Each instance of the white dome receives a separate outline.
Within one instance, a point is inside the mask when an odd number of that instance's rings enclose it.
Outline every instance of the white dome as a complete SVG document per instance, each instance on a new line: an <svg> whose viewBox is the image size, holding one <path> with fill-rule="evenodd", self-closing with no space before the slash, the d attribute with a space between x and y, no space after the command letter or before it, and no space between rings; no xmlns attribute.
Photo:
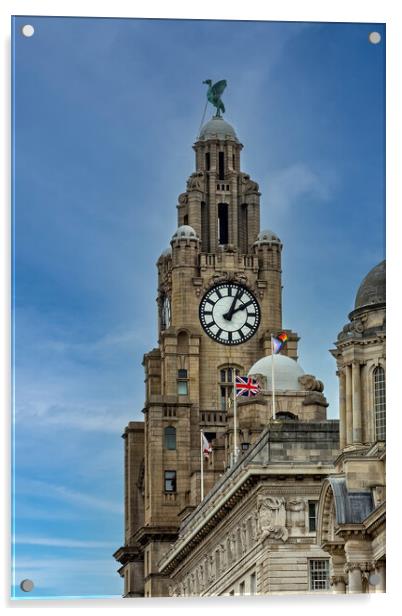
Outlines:
<svg viewBox="0 0 402 616"><path fill-rule="evenodd" d="M187 225L181 225L176 231L172 237L172 241L173 239L188 238L194 238L198 239L198 238L195 231L191 226Z"/></svg>
<svg viewBox="0 0 402 616"><path fill-rule="evenodd" d="M275 243L281 243L281 241L279 237L272 231L268 229L267 229L260 231L260 232L257 237L255 244L268 243L274 242Z"/></svg>
<svg viewBox="0 0 402 616"><path fill-rule="evenodd" d="M215 116L203 126L200 133L199 138L200 140L215 139L221 140L230 139L238 141L236 134L232 126L225 121L221 116Z"/></svg>
<svg viewBox="0 0 402 616"><path fill-rule="evenodd" d="M301 391L303 388L297 379L305 374L302 368L295 360L284 355L279 354L274 356L274 369L275 391ZM267 389L272 391L272 356L270 355L257 361L249 371L248 376L260 374L267 378Z"/></svg>
<svg viewBox="0 0 402 616"><path fill-rule="evenodd" d="M170 246L167 248L161 253L160 258L168 257L171 256L172 252L172 248Z"/></svg>

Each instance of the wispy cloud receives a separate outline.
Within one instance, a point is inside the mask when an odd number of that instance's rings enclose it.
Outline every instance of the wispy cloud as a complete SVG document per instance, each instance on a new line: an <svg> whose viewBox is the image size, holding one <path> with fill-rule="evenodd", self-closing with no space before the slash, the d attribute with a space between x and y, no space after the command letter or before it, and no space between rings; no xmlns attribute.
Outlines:
<svg viewBox="0 0 402 616"><path fill-rule="evenodd" d="M325 202L329 200L331 196L331 191L334 180L334 175L329 173L316 170L304 163L298 162L287 167L270 173L267 185L267 199L275 212L288 213L290 209L297 206L301 197L309 197L312 199Z"/></svg>
<svg viewBox="0 0 402 616"><path fill-rule="evenodd" d="M40 537L30 536L17 536L14 542L15 544L30 545L38 545L59 548L71 548L100 549L104 548L115 549L116 547L115 543L109 542L97 541L77 540L65 538Z"/></svg>
<svg viewBox="0 0 402 616"><path fill-rule="evenodd" d="M100 498L83 492L77 491L62 485L58 485L36 480L30 480L26 479L21 486L21 493L34 495L45 494L47 498L54 498L62 500L72 505L88 507L92 509L106 511L113 514L121 515L123 511L123 507L122 503Z"/></svg>

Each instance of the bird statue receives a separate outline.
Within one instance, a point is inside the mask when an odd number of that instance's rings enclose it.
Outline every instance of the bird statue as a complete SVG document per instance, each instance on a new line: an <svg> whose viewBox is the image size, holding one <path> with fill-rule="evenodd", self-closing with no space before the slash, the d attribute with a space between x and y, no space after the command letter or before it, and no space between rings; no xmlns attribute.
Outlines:
<svg viewBox="0 0 402 616"><path fill-rule="evenodd" d="M219 81L212 85L212 80L209 79L202 82L208 85L207 98L210 103L217 109L216 116L219 117L221 116L221 112L225 114L225 107L221 99L221 95L222 95L227 85L227 81L223 80Z"/></svg>

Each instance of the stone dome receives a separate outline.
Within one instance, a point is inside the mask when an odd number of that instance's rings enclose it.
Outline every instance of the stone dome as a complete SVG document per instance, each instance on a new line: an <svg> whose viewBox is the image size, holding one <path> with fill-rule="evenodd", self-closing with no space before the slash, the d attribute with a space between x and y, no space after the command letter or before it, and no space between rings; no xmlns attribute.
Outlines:
<svg viewBox="0 0 402 616"><path fill-rule="evenodd" d="M385 303L386 299L386 262L384 260L372 269L363 280L357 292L355 302L355 310L369 305Z"/></svg>
<svg viewBox="0 0 402 616"><path fill-rule="evenodd" d="M281 241L279 237L272 231L268 229L267 229L260 231L255 242L256 246L257 245L264 243L281 243Z"/></svg>
<svg viewBox="0 0 402 616"><path fill-rule="evenodd" d="M297 379L305 374L300 365L293 359L284 355L279 354L274 356L274 369L275 391L301 391L303 388ZM260 374L266 377L267 389L272 390L272 354L259 360L250 368L248 375L250 376Z"/></svg>
<svg viewBox="0 0 402 616"><path fill-rule="evenodd" d="M220 116L213 116L202 128L199 136L199 140L216 139L221 140L230 139L238 141L234 128L229 124Z"/></svg>
<svg viewBox="0 0 402 616"><path fill-rule="evenodd" d="M170 246L167 248L161 253L160 258L164 258L168 257L172 255L172 249Z"/></svg>
<svg viewBox="0 0 402 616"><path fill-rule="evenodd" d="M191 226L187 225L181 225L172 236L172 240L176 239L187 238L191 238L198 239L198 237L195 231Z"/></svg>

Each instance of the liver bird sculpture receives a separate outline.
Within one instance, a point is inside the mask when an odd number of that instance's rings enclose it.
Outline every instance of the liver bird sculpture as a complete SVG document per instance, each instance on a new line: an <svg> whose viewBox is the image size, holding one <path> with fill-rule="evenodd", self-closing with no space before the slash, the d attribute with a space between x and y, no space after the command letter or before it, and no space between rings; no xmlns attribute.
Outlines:
<svg viewBox="0 0 402 616"><path fill-rule="evenodd" d="M210 103L217 109L216 116L221 117L221 112L225 114L225 107L221 99L221 96L227 85L227 81L223 80L219 81L212 85L212 80L209 79L202 82L208 85L207 98Z"/></svg>

